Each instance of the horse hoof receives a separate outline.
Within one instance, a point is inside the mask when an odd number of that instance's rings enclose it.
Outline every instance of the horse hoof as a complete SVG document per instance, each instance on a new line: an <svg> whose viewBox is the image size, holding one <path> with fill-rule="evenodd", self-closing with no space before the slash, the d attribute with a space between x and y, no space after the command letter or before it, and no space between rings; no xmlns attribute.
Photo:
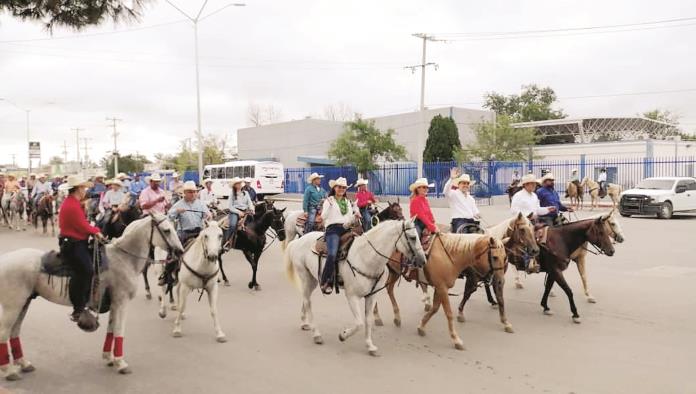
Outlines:
<svg viewBox="0 0 696 394"><path fill-rule="evenodd" d="M378 352L378 350L369 350L368 352L370 356L377 357L379 357L380 356Z"/></svg>
<svg viewBox="0 0 696 394"><path fill-rule="evenodd" d="M216 341L219 343L226 343L227 341L227 340L226 336L222 335L224 336L220 336L216 338Z"/></svg>
<svg viewBox="0 0 696 394"><path fill-rule="evenodd" d="M178 308L177 305L171 305L171 307L170 307L172 311L177 311Z"/></svg>
<svg viewBox="0 0 696 394"><path fill-rule="evenodd" d="M301 330L305 331L309 331L311 328L309 324L302 324L301 326Z"/></svg>
<svg viewBox="0 0 696 394"><path fill-rule="evenodd" d="M588 303L595 303L597 302L595 298L590 296L590 297L587 298Z"/></svg>
<svg viewBox="0 0 696 394"><path fill-rule="evenodd" d="M176 338L180 338L182 337L182 333L179 331L174 331L172 334L173 337Z"/></svg>
<svg viewBox="0 0 696 394"><path fill-rule="evenodd" d="M418 326L417 331L419 336L423 336L422 337L426 335L426 331L423 328L419 327Z"/></svg>
<svg viewBox="0 0 696 394"><path fill-rule="evenodd" d="M424 309L425 312L431 311L430 310L432 306L433 305L425 304Z"/></svg>
<svg viewBox="0 0 696 394"><path fill-rule="evenodd" d="M507 333L514 333L513 327L511 325L507 325L504 327L504 331Z"/></svg>
<svg viewBox="0 0 696 394"><path fill-rule="evenodd" d="M112 360L108 362L107 365L109 367L113 367L115 364L113 360Z"/></svg>
<svg viewBox="0 0 696 394"><path fill-rule="evenodd" d="M498 309L498 304L490 304L492 310L493 309Z"/></svg>
<svg viewBox="0 0 696 394"><path fill-rule="evenodd" d="M151 300L152 299L152 295L149 293L148 292L145 296L147 300Z"/></svg>
<svg viewBox="0 0 696 394"><path fill-rule="evenodd" d="M320 345L324 343L322 336L315 336L313 339L314 343ZM340 339L340 334L339 337Z"/></svg>
<svg viewBox="0 0 696 394"><path fill-rule="evenodd" d="M580 317L572 317L573 322L576 324L580 324L581 322L581 321Z"/></svg>
<svg viewBox="0 0 696 394"><path fill-rule="evenodd" d="M231 286L230 282L226 280L224 282L224 286L229 287Z"/></svg>
<svg viewBox="0 0 696 394"><path fill-rule="evenodd" d="M515 284L515 288L518 289L523 289L524 287L522 283L516 282Z"/></svg>
<svg viewBox="0 0 696 394"><path fill-rule="evenodd" d="M465 348L463 344L461 343L455 343L455 349L462 351L466 349Z"/></svg>
<svg viewBox="0 0 696 394"><path fill-rule="evenodd" d="M248 288L251 289L255 288L254 287L254 284L251 282L248 283Z"/></svg>
<svg viewBox="0 0 696 394"><path fill-rule="evenodd" d="M158 313L159 317L163 319L167 317L166 311L163 310Z"/></svg>
<svg viewBox="0 0 696 394"><path fill-rule="evenodd" d="M376 326L384 326L384 324L382 320L383 319L376 319L375 322L374 322Z"/></svg>
<svg viewBox="0 0 696 394"><path fill-rule="evenodd" d="M463 315L457 315L457 321L463 323L466 321L465 316Z"/></svg>
<svg viewBox="0 0 696 394"><path fill-rule="evenodd" d="M130 367L125 367L118 370L118 372L119 374L124 375L130 374L132 373L132 369L131 371Z"/></svg>
<svg viewBox="0 0 696 394"><path fill-rule="evenodd" d="M543 311L544 315L552 316L554 313L550 310L545 310Z"/></svg>
<svg viewBox="0 0 696 394"><path fill-rule="evenodd" d="M401 321L402 320L394 318L396 319L393 320L394 325L397 327L401 327Z"/></svg>
<svg viewBox="0 0 696 394"><path fill-rule="evenodd" d="M17 381L22 379L20 375L16 372L9 373L11 374L6 375L5 379L8 381Z"/></svg>

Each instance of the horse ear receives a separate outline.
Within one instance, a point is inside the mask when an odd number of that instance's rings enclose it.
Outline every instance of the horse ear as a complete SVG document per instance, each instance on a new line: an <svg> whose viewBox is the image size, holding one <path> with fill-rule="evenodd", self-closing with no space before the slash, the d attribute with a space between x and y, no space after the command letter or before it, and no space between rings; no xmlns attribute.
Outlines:
<svg viewBox="0 0 696 394"><path fill-rule="evenodd" d="M400 204L400 197L397 197L397 204Z"/></svg>
<svg viewBox="0 0 696 394"><path fill-rule="evenodd" d="M530 220L532 220L534 215L534 212L530 212L530 214L526 217Z"/></svg>
<svg viewBox="0 0 696 394"><path fill-rule="evenodd" d="M496 245L496 241L494 237L489 237L489 244L491 247L495 247Z"/></svg>
<svg viewBox="0 0 696 394"><path fill-rule="evenodd" d="M286 211L287 207L286 207L282 209L281 208L280 212L283 213Z"/></svg>
<svg viewBox="0 0 696 394"><path fill-rule="evenodd" d="M510 238L511 237L506 237L502 239L502 243L505 244L507 244L509 242Z"/></svg>

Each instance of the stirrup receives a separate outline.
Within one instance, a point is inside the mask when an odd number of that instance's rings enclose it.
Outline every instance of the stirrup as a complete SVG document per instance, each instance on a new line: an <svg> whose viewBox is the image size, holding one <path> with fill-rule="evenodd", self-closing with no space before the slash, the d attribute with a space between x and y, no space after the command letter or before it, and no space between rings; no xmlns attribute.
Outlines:
<svg viewBox="0 0 696 394"><path fill-rule="evenodd" d="M321 292L326 295L329 295L333 293L333 288L334 288L333 284L327 282L327 283L321 285L320 288Z"/></svg>

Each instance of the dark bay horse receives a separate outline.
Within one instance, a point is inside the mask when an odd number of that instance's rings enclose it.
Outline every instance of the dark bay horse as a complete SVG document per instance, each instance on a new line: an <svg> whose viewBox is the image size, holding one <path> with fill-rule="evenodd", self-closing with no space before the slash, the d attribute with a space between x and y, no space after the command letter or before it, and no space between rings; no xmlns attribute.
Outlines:
<svg viewBox="0 0 696 394"><path fill-rule="evenodd" d="M54 213L54 197L51 193L47 193L41 197L37 204L36 209L33 211L32 220L35 230L39 229L38 228L38 219L40 218L42 222L43 234L47 234L47 225L50 220L52 235L55 236Z"/></svg>
<svg viewBox="0 0 696 394"><path fill-rule="evenodd" d="M404 218L402 209L400 205L399 200L396 202L391 202L387 201L387 206L385 209L381 210L375 215L373 217L372 221L372 225L375 226L381 222L387 220L403 220Z"/></svg>

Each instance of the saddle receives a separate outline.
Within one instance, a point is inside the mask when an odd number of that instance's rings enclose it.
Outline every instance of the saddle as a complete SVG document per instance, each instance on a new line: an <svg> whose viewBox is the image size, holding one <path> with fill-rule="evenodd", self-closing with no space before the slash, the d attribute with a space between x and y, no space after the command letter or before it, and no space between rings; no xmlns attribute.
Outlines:
<svg viewBox="0 0 696 394"><path fill-rule="evenodd" d="M323 220L320 215L320 212L317 212L317 214L315 218L314 226L313 227L315 231L323 231L324 227ZM297 217L296 225L301 228L304 228L306 222L308 217L308 213L304 213Z"/></svg>
<svg viewBox="0 0 696 394"><path fill-rule="evenodd" d="M350 248L357 234L351 231L347 231L340 239L339 248L338 250L337 261L342 261L346 259ZM328 254L328 250L326 241L324 236L321 236L316 242L312 251L320 257L326 257Z"/></svg>

